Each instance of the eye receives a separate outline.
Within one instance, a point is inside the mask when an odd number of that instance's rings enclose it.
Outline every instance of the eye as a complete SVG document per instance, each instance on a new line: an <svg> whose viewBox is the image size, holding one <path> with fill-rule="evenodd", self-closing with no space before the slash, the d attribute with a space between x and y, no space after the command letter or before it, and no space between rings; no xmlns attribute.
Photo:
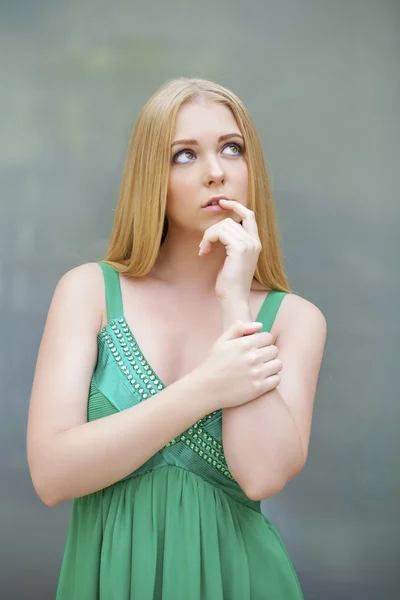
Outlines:
<svg viewBox="0 0 400 600"><path fill-rule="evenodd" d="M226 145L225 145L223 149L223 153L226 149L229 149L228 156L234 156L241 155L243 152L243 148L241 144L237 143L230 143Z"/></svg>
<svg viewBox="0 0 400 600"><path fill-rule="evenodd" d="M195 158L195 154L190 150L186 149L184 149L175 154L173 158L173 162L179 164L184 164L190 162Z"/></svg>

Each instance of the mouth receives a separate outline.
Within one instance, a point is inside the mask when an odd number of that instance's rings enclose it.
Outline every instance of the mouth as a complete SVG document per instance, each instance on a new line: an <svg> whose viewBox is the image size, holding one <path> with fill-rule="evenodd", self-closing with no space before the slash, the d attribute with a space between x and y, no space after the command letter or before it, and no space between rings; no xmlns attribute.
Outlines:
<svg viewBox="0 0 400 600"><path fill-rule="evenodd" d="M201 207L203 208L207 208L211 206L216 206L223 210L221 206L219 204L219 200L224 199L224 200L228 200L230 199L225 196L216 196L211 198Z"/></svg>

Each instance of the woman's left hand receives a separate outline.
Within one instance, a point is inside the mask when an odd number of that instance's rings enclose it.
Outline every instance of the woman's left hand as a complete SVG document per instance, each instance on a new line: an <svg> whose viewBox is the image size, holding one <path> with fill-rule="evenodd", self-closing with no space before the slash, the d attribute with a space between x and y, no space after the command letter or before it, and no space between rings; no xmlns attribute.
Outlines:
<svg viewBox="0 0 400 600"><path fill-rule="evenodd" d="M218 241L225 245L227 255L223 266L216 279L215 291L218 298L222 300L236 298L248 300L251 287L261 248L255 216L253 212L236 201L226 200L219 201L222 208L232 211L240 217L242 224L238 223L229 217L213 225L206 230L200 245L199 255L202 256L210 253L212 249L212 244Z"/></svg>

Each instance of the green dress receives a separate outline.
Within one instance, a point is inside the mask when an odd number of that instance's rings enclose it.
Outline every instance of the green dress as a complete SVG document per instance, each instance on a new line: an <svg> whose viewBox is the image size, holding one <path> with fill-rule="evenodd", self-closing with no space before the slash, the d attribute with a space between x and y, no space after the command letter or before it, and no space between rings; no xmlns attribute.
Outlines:
<svg viewBox="0 0 400 600"><path fill-rule="evenodd" d="M222 410L217 410L201 419L171 441L132 474L106 488L74 500L56 596L58 600L303 600L298 579L280 536L273 524L261 513L260 502L249 499L231 475L224 456L222 441ZM124 317L118 271L101 262L105 282L108 322L98 335L98 359L91 381L88 402L88 421L105 417L130 407L163 390L165 386L144 357ZM258 316L265 331L270 329L285 293L273 290L267 296Z"/></svg>

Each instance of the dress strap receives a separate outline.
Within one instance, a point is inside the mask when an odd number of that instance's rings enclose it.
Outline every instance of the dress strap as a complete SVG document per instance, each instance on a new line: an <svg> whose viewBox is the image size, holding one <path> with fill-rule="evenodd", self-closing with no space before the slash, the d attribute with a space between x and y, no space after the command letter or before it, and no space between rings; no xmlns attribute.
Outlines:
<svg viewBox="0 0 400 600"><path fill-rule="evenodd" d="M123 316L123 307L121 290L119 272L109 264L102 262L98 262L103 272L105 286L107 317L108 321L118 318Z"/></svg>
<svg viewBox="0 0 400 600"><path fill-rule="evenodd" d="M277 290L271 290L267 295L258 315L256 321L263 323L263 328L259 331L270 331L271 329L280 306L283 299L287 293Z"/></svg>

